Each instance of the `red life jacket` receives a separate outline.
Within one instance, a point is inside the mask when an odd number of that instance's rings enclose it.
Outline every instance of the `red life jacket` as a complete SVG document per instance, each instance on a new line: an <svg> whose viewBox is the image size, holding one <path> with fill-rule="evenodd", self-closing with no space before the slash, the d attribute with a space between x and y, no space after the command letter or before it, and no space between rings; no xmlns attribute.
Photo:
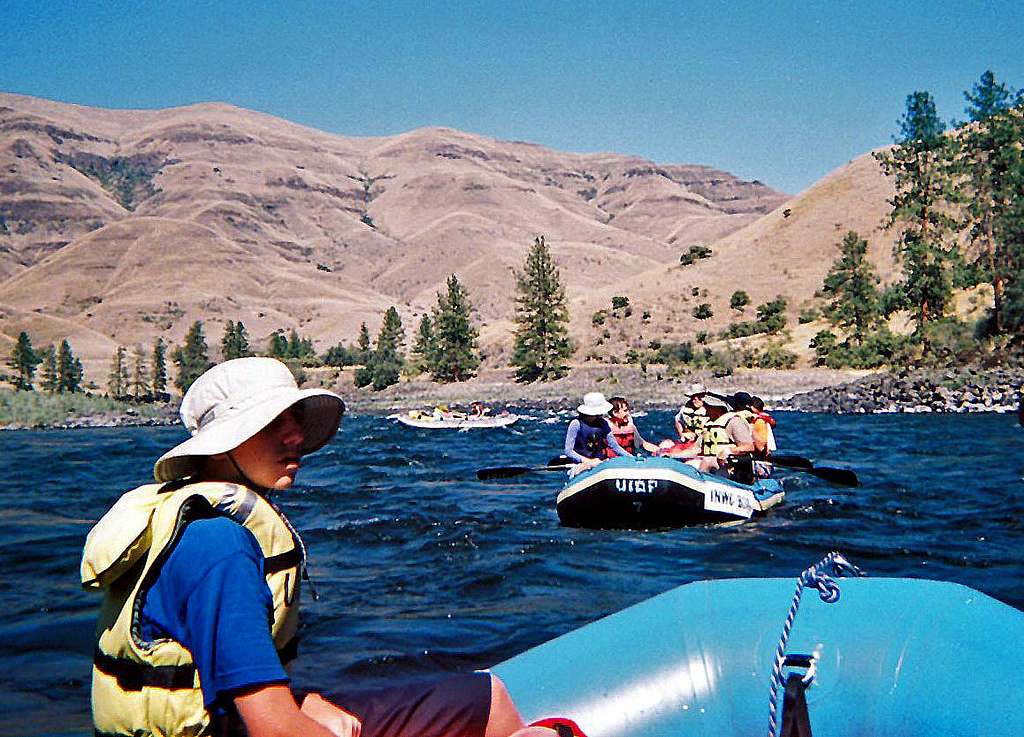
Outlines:
<svg viewBox="0 0 1024 737"><path fill-rule="evenodd" d="M767 413L763 412L758 412L754 412L755 419L762 419L772 427L776 427L776 421L774 417Z"/></svg>
<svg viewBox="0 0 1024 737"><path fill-rule="evenodd" d="M635 444L635 439L637 430L635 424L630 420L627 424L619 425L614 418L609 418L609 425L615 439L624 450L632 455L636 455ZM605 448L605 453L608 458L613 458L618 455L610 448Z"/></svg>

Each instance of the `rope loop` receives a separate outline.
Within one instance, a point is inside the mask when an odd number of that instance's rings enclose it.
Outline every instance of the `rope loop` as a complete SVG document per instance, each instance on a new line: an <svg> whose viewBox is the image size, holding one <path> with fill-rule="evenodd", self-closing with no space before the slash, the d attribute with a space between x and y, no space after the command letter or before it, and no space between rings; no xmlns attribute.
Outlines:
<svg viewBox="0 0 1024 737"><path fill-rule="evenodd" d="M822 601L829 604L837 602L841 596L839 586L833 577L854 576L864 575L859 568L852 564L840 552L834 551L825 556L822 560L803 571L798 578L795 592L776 651L771 677L770 705L768 737L776 737L778 727L776 719L778 704L778 694L783 682L783 671L786 646L802 596L803 590L806 586L811 586L817 590Z"/></svg>
<svg viewBox="0 0 1024 737"><path fill-rule="evenodd" d="M811 566L801 574L800 579L803 585L810 585L817 589L821 600L826 603L835 603L840 598L840 588L832 576L841 577L845 575L860 576L862 572L838 552L833 551L817 564Z"/></svg>

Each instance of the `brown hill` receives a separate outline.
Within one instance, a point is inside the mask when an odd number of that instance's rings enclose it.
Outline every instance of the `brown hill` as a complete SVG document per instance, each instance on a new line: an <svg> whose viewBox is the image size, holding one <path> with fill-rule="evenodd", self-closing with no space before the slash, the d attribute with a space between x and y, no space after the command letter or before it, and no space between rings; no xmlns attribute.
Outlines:
<svg viewBox="0 0 1024 737"><path fill-rule="evenodd" d="M789 348L806 358L809 354L807 343L825 323L799 325L797 318L802 309L815 303L814 296L839 252L839 244L850 229L869 241L869 257L884 282L893 280L896 270L892 255L894 233L883 228L893 190L869 152L843 165L800 194L776 207L773 211L712 243L712 255L688 265L662 265L631 277L580 300L574 311L574 332L582 337L584 353L594 352L622 357L627 349L646 347L652 341L692 341L700 330L717 335L731 323L756 319L756 306L782 295L788 300ZM609 310L614 295L628 296L632 314L626 318L622 309L611 313L603 326L591 325L591 316L599 309ZM741 311L730 309L730 297L736 289L748 292L752 304ZM693 310L700 303L710 304L714 316L705 320L694 319Z"/></svg>
<svg viewBox="0 0 1024 737"><path fill-rule="evenodd" d="M519 266L535 236L543 234L552 246L573 301L678 260L680 248L729 235L785 202L786 195L702 165L665 165L618 154L573 154L436 127L385 138L351 138L324 133L269 116L216 103L156 111L102 110L0 93L0 329L7 344L24 328L38 345L68 337L92 379L101 383L116 344L148 343L157 335L178 343L193 320L203 319L211 346L220 338L222 322L242 319L255 339L262 341L275 329L296 327L322 349L339 340L352 340L362 320L374 331L386 306L397 304L410 333L448 274L455 272L468 287L492 352L505 342L514 291L510 270Z"/></svg>

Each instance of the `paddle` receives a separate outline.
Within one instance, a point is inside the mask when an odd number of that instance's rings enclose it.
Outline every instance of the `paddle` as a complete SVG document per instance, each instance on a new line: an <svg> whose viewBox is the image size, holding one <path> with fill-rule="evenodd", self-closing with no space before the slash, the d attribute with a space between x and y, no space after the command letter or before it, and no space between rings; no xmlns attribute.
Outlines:
<svg viewBox="0 0 1024 737"><path fill-rule="evenodd" d="M508 478L532 472L563 470L567 467L576 464L573 460L565 456L557 456L550 459L546 466L536 466L526 467L522 466L500 467L482 468L477 471L477 479L486 480Z"/></svg>
<svg viewBox="0 0 1024 737"><path fill-rule="evenodd" d="M776 454L772 454L769 459L777 465L784 466L790 468L802 469L807 470L814 467L813 462L809 459L798 455Z"/></svg>
<svg viewBox="0 0 1024 737"><path fill-rule="evenodd" d="M778 455L772 454L765 460L776 465L811 474L821 479L838 485L855 487L860 485L858 477L854 471L847 469L825 466L815 466L811 460L801 456L789 455Z"/></svg>

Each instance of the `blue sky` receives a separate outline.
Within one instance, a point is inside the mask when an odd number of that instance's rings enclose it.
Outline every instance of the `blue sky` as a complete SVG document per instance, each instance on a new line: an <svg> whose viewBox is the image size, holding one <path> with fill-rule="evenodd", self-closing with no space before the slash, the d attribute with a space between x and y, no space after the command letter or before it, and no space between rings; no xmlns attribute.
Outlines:
<svg viewBox="0 0 1024 737"><path fill-rule="evenodd" d="M853 156L892 141L908 93L921 89L934 94L942 118L963 117L963 94L987 68L1013 87L1024 86L1024 12L1013 2L674 2L321 2L207 2L119 3L4 0L0 5L0 90L101 107L160 108L217 99L343 135L388 135L435 124L572 151L612 151L644 156L662 163L705 163L795 194Z"/></svg>

